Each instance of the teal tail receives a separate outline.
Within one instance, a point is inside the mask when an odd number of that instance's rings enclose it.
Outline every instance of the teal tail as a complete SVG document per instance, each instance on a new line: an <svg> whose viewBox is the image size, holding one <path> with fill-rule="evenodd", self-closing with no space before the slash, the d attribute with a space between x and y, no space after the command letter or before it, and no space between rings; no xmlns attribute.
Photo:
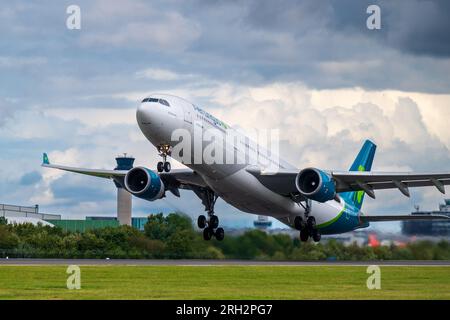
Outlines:
<svg viewBox="0 0 450 320"><path fill-rule="evenodd" d="M373 160L375 155L376 147L374 143L369 140L366 140L360 151L357 156L350 168L349 171L370 171L372 167ZM354 191L352 192L346 192L341 194L345 201L353 204L356 208L361 209L364 197L365 191Z"/></svg>
<svg viewBox="0 0 450 320"><path fill-rule="evenodd" d="M49 159L47 153L44 153L43 156L43 163L41 164L48 165L50 164Z"/></svg>

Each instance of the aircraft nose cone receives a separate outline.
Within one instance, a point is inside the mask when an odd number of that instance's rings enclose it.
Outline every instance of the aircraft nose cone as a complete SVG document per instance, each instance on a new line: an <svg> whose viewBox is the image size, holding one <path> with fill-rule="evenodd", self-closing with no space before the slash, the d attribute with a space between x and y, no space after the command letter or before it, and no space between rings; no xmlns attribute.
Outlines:
<svg viewBox="0 0 450 320"><path fill-rule="evenodd" d="M149 109L146 103L141 103L138 107L136 111L136 116L138 123L145 123L150 121L149 113Z"/></svg>

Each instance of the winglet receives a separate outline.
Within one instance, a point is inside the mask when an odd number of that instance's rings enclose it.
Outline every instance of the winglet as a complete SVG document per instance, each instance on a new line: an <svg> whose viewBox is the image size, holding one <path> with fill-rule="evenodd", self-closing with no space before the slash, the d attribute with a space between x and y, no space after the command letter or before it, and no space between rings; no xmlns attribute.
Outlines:
<svg viewBox="0 0 450 320"><path fill-rule="evenodd" d="M43 156L43 165L48 165L50 164L49 159L47 153L44 153Z"/></svg>

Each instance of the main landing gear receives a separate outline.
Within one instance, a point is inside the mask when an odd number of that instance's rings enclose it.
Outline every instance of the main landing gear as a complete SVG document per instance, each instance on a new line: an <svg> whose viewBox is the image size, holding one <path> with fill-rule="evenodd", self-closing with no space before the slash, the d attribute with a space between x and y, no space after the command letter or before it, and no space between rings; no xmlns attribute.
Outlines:
<svg viewBox="0 0 450 320"><path fill-rule="evenodd" d="M307 217L306 221L299 216L297 216L294 221L294 225L296 229L300 231L300 239L302 242L306 242L310 236L315 242L319 242L321 239L321 234L319 230L317 229L316 224L315 218L312 216Z"/></svg>
<svg viewBox="0 0 450 320"><path fill-rule="evenodd" d="M305 209L305 215L306 221L300 216L295 217L294 222L294 227L300 231L300 239L303 243L307 241L310 236L315 242L319 242L321 239L321 234L316 225L315 217L309 215L311 208L311 202L307 199L304 206L301 202L299 202L301 206Z"/></svg>
<svg viewBox="0 0 450 320"><path fill-rule="evenodd" d="M168 145L162 145L157 147L158 153L159 151L160 156L162 156L163 160L162 162L158 162L157 167L157 171L160 172L170 172L171 168L171 166L170 162L167 161L167 156L170 156L171 152L171 147Z"/></svg>
<svg viewBox="0 0 450 320"><path fill-rule="evenodd" d="M208 214L208 218L204 215L199 215L197 222L198 227L203 230L203 236L204 240L210 240L214 236L218 241L222 241L224 238L224 229L219 226L219 219L214 213L214 206L216 201L218 197L214 192L209 189L204 189L200 190L194 190L197 194L202 200L202 202L205 206L205 210Z"/></svg>

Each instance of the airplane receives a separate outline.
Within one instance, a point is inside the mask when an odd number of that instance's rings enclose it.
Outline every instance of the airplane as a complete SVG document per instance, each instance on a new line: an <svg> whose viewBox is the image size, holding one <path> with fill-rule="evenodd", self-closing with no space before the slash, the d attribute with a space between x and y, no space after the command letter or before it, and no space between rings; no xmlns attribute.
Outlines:
<svg viewBox="0 0 450 320"><path fill-rule="evenodd" d="M190 190L199 197L207 213L198 216L197 225L203 232L203 238L208 241L214 237L220 241L224 239L225 231L219 225L219 219L214 210L215 204L219 197L232 206L244 212L260 215L270 216L299 231L300 240L304 242L311 238L316 242L320 241L322 235L338 234L368 227L370 222L431 219L450 219L444 215L365 215L361 210L365 193L375 199L375 190L388 189L397 189L405 196L410 197L409 187L435 186L441 193L445 193L445 185L450 184L450 173L417 173L375 172L371 170L376 148L373 142L366 140L348 171L332 171L311 167L299 169L273 154L266 156L264 162L257 159L265 149L256 144L252 158L248 156L233 164L196 162L186 163L186 154L172 152L179 141L172 141L173 130L182 129L193 135L195 130L205 131L213 128L223 133L234 129L202 109L182 98L166 94L152 94L142 100L136 111L137 123L144 136L155 146L163 161L158 162L156 171L146 167L135 167L129 170L109 170L78 168L51 164L47 155L43 156L43 167L58 169L81 174L110 179L124 188L134 196L150 201L162 199L168 191L180 198L180 189ZM245 137L233 148L238 152L249 151L251 138ZM185 164L185 169L172 169L167 156ZM222 140L223 149L230 149L229 142L224 135L218 137ZM277 165L276 171L268 167L267 162ZM207 147L202 142L201 152ZM195 153L192 147L191 156Z"/></svg>

